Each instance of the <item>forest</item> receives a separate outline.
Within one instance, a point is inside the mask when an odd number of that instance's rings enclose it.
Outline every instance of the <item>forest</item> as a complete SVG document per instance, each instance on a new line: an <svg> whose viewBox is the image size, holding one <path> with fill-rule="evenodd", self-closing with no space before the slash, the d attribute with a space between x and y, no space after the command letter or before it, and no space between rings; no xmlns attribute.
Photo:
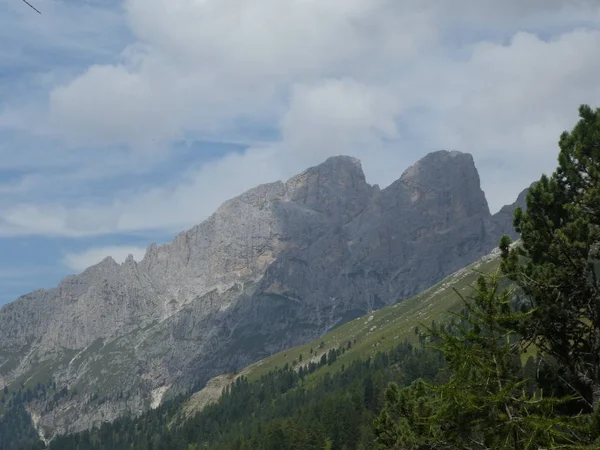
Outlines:
<svg viewBox="0 0 600 450"><path fill-rule="evenodd" d="M290 449L294 448L321 449L328 444L332 449L375 448L372 424L382 406L383 392L390 381L406 385L419 378L434 381L445 362L438 352L415 348L406 342L388 353L379 353L375 358L364 361L357 361L332 375L327 374L316 381L309 381L308 376L327 362L326 357L305 371L297 371L288 366L263 376L260 381L250 382L241 376L225 392L218 403L209 406L179 427L169 427L177 408L167 405L137 419L122 419L93 431L58 438L50 444L50 449L156 449L234 448L239 449Z"/></svg>

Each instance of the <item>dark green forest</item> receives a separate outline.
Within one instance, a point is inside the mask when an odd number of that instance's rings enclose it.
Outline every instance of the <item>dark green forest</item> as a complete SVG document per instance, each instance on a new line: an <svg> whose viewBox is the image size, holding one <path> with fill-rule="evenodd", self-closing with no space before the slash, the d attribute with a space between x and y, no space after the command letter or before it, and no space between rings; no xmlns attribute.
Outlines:
<svg viewBox="0 0 600 450"><path fill-rule="evenodd" d="M0 419L0 450L29 450L45 448L44 443L40 440L37 432L33 426L31 419L29 415L22 404L9 408Z"/></svg>
<svg viewBox="0 0 600 450"><path fill-rule="evenodd" d="M416 379L423 378L433 381L444 364L443 356L438 352L414 348L406 342L388 353L379 353L372 359L356 362L333 375L327 374L315 382L306 378L321 366L328 364L327 357L305 369L297 371L288 366L262 377L260 381L250 382L244 378L238 378L224 394L218 403L210 406L179 427L169 425L176 410L173 404L168 404L137 419L124 418L93 431L57 438L50 445L50 449L109 449L113 450L130 449L140 450L213 448L220 449L321 449L328 445L333 449L376 449L373 422L382 407L383 393L390 381L406 386ZM335 351L329 351L329 359L335 358Z"/></svg>

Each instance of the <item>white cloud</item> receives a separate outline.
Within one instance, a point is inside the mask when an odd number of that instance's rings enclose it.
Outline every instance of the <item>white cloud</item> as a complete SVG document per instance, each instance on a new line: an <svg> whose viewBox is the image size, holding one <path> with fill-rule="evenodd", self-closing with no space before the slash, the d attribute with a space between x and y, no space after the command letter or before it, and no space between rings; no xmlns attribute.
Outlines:
<svg viewBox="0 0 600 450"><path fill-rule="evenodd" d="M350 152L364 144L362 140L373 135L384 136L391 139L398 137L394 119L401 107L399 99L391 99L385 87L368 86L350 79L334 80L329 79L310 85L298 85L294 87L288 111L284 115L280 126L283 140L287 149L302 154L319 153L320 159L323 152L335 152L341 149Z"/></svg>
<svg viewBox="0 0 600 450"><path fill-rule="evenodd" d="M387 66L394 66L417 56L420 50L435 42L436 33L429 10L417 8L401 8L411 3L403 0L331 0L322 2L298 0L206 1L184 0L128 0L127 5L129 21L139 43L126 49L123 63L112 65L94 65L79 77L51 91L49 104L51 126L77 142L125 143L137 146L146 145L150 139L173 140L189 129L213 132L230 128L234 119L250 117L254 120L275 120L280 112L282 99L291 84L316 82L325 77L339 77L360 71L364 78L376 76Z"/></svg>
<svg viewBox="0 0 600 450"><path fill-rule="evenodd" d="M106 247L91 248L79 253L69 253L64 256L62 262L67 268L78 272L82 271L91 266L100 262L107 257L112 257L118 263L123 263L130 254L134 257L134 260L139 261L145 256L146 249L142 247L130 246L108 246Z"/></svg>
<svg viewBox="0 0 600 450"><path fill-rule="evenodd" d="M240 132L236 126L242 120L279 131L277 141L249 147L243 154L230 154L214 161L193 163L178 179L148 188L108 191L107 195L70 202L52 195L39 202L25 200L8 202L0 215L0 235L39 234L78 236L157 229L174 232L201 221L223 201L259 183L285 178L338 153L360 157L370 182L385 186L398 177L407 166L429 151L450 148L473 153L493 210L513 200L521 189L555 165L558 135L574 123L579 103L600 104L600 88L598 84L600 36L600 3L590 0L565 1L556 0L453 2L394 0L126 0L127 21L136 40L115 61L90 65L76 77L51 89L43 109L50 113L42 127L85 149L101 145L123 145L129 167L148 164L148 151L167 153L172 142L182 136L212 136L225 139ZM4 125L15 128L23 117L10 110L4 113ZM100 158L91 158L81 172L92 174ZM35 185L15 183L0 189L9 192ZM48 188L50 183L35 178L36 184Z"/></svg>

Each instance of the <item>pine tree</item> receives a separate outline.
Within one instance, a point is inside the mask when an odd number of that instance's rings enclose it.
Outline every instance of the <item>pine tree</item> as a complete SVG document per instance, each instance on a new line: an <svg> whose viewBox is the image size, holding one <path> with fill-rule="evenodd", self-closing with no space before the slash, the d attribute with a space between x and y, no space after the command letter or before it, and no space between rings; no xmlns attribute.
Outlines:
<svg viewBox="0 0 600 450"><path fill-rule="evenodd" d="M528 314L513 312L510 291L499 292L500 275L479 278L473 298L465 299L466 313L462 318L467 325L454 332L430 330L440 343L437 347L445 356L451 375L448 383L441 385L419 382L401 392L393 384L387 389L385 406L376 424L379 449L447 449L454 448L523 450L575 446L588 438L584 424L573 418L556 414L555 407L568 400L545 397L540 393L528 394L520 358L522 347L517 335L507 325Z"/></svg>
<svg viewBox="0 0 600 450"><path fill-rule="evenodd" d="M430 419L434 416L434 397L423 381L418 379L411 387L401 390L396 383L390 383L385 393L385 404L384 408L375 422L376 442L380 450L425 450L437 448L435 442L440 433Z"/></svg>
<svg viewBox="0 0 600 450"><path fill-rule="evenodd" d="M502 269L522 290L529 302L523 306L532 310L528 319L515 325L521 335L545 354L553 357L568 373L568 382L572 390L584 398L591 409L600 406L600 162L600 108L594 111L587 105L579 108L580 120L571 132L563 132L559 142L560 150L558 167L550 177L544 175L528 192L526 213L519 209L515 212L515 228L520 234L520 244L512 247L509 237L504 237L500 244L503 260Z"/></svg>

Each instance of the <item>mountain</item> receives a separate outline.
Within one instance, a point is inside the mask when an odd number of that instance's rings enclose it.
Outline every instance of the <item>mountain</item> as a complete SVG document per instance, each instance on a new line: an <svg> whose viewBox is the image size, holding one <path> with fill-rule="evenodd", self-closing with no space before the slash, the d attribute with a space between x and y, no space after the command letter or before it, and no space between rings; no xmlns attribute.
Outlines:
<svg viewBox="0 0 600 450"><path fill-rule="evenodd" d="M497 249L475 263L453 274L421 294L354 320L333 330L315 341L286 350L256 363L235 374L225 374L209 380L205 387L188 398L172 401L136 418L123 418L90 432L62 436L51 442L50 450L84 450L171 449L207 448L224 449L323 448L323 443L330 439L333 448L376 449L373 421L381 411L385 388L390 381L403 387L420 377L432 382L446 364L442 355L421 345L431 341L424 327L455 328L460 320L451 312L460 312L464 305L460 297L473 295L473 288L480 273L494 273L499 267L500 253ZM31 439L31 425L29 433L20 440Z"/></svg>
<svg viewBox="0 0 600 450"><path fill-rule="evenodd" d="M428 289L410 298L353 320L336 328L315 340L280 352L257 362L235 373L222 374L208 381L205 387L191 396L183 404L179 420L187 419L210 403L217 401L225 387L231 384L240 377L246 377L250 382L258 381L264 376L288 365L297 370L301 366L306 368L310 362L317 363L333 349L344 348L344 352L331 363L321 367L308 378L314 378L340 370L343 366L348 367L355 361L363 361L374 357L380 352L388 352L402 342L418 343L420 334L426 334L426 328L434 322L438 324L448 324L464 306L462 298L473 295L472 289L481 273L491 274L498 270L500 263L500 251L496 248L489 254L452 274Z"/></svg>
<svg viewBox="0 0 600 450"><path fill-rule="evenodd" d="M138 414L183 391L201 386L213 376L237 370L274 353L307 342L348 321L416 294L494 249L501 235L513 231L506 218L515 205L504 208L499 214L491 216L471 154L441 151L429 154L404 172L398 180L384 190L367 183L359 161L345 156L335 157L288 180L259 186L225 203L204 222L177 236L171 244L150 246L139 264L130 257L121 265L109 258L79 274L65 278L55 289L33 291L0 309L0 386L7 385L9 392L17 392L43 437L85 429L123 414Z"/></svg>

